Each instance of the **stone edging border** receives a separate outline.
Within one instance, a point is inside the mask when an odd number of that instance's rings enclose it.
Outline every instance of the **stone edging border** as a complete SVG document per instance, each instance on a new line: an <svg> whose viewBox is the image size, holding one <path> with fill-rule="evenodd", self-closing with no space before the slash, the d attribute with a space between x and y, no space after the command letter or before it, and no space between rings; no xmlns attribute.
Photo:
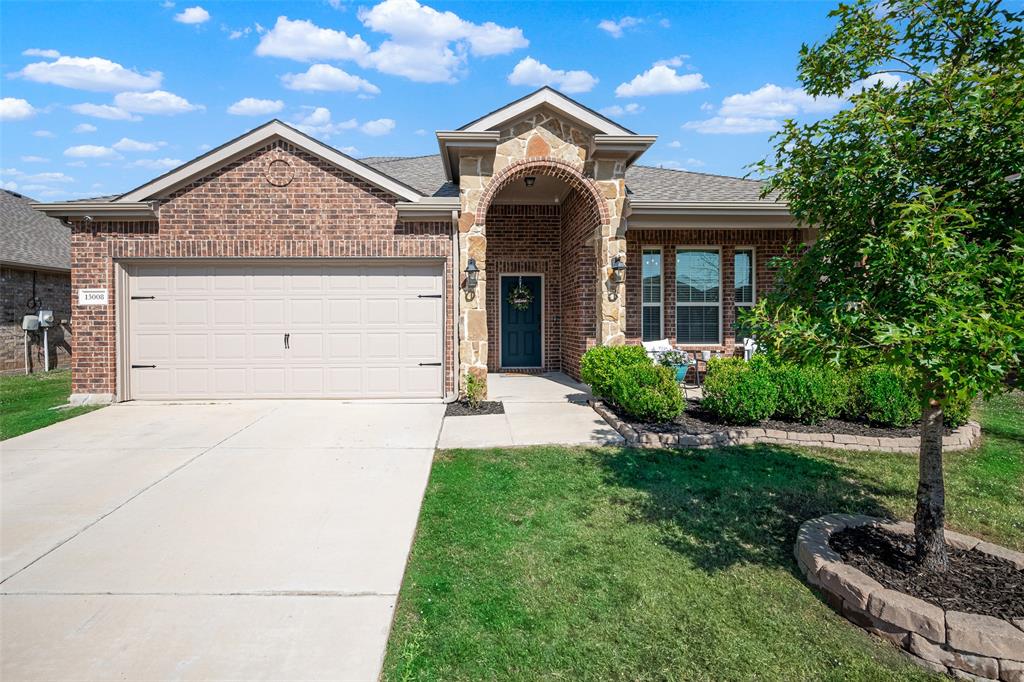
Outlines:
<svg viewBox="0 0 1024 682"><path fill-rule="evenodd" d="M591 400L590 404L597 413L624 437L627 445L644 448L693 448L704 449L731 445L772 444L785 444L815 447L824 447L846 450L909 453L918 454L920 446L920 437L873 437L826 433L809 433L760 428L740 427L701 435L660 433L633 426L619 418L607 405L597 400ZM951 434L943 437L943 451L965 450L974 446L980 437L981 429L979 423L972 421L959 427Z"/></svg>
<svg viewBox="0 0 1024 682"><path fill-rule="evenodd" d="M944 610L940 607L903 593L887 588L847 563L828 545L831 534L847 528L874 523L896 533L913 534L913 525L906 522L893 522L866 516L847 514L830 514L801 524L794 549L797 564L808 582L821 590L829 606L858 626L897 645L909 657L923 667L960 678L999 680L1006 682L1024 682L1024 618L1010 622L995 617ZM1009 561L1024 571L1024 554L946 529L946 543L955 548L979 551Z"/></svg>

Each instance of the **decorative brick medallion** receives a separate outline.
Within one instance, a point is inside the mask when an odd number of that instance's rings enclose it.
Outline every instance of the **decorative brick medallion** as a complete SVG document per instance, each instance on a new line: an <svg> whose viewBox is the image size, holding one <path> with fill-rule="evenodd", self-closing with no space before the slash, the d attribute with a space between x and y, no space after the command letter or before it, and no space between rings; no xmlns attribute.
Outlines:
<svg viewBox="0 0 1024 682"><path fill-rule="evenodd" d="M291 165L287 160L280 158L272 160L268 163L264 172L265 177L269 184L278 187L284 187L291 183L294 177L294 170Z"/></svg>

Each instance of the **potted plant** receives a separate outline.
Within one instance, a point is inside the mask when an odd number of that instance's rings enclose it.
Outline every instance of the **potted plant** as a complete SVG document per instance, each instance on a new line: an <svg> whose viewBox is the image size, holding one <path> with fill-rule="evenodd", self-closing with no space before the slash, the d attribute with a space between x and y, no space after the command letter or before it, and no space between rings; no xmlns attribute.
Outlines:
<svg viewBox="0 0 1024 682"><path fill-rule="evenodd" d="M673 350L669 350L660 354L659 359L659 364L670 368L674 368L676 372L676 381L683 382L690 366L689 355L685 352Z"/></svg>

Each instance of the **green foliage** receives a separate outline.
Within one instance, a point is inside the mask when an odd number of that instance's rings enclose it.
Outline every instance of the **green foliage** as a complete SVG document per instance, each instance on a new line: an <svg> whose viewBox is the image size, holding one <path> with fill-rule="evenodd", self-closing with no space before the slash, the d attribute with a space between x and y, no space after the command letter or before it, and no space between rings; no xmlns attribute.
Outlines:
<svg viewBox="0 0 1024 682"><path fill-rule="evenodd" d="M1024 14L1007 11L995 0L972 3L919 0L855 0L832 11L837 28L823 43L802 47L799 74L806 92L817 97L849 97L850 105L829 118L805 125L789 120L775 139L774 157L761 162L757 170L769 177L765 192L784 198L798 222L818 228L817 240L790 262L779 262L774 291L756 304L750 321L760 345L795 360L823 359L846 368L878 363L906 372L918 406L935 399L947 410L958 397L1005 390L1024 356L1024 183L1019 176L1024 165Z"/></svg>
<svg viewBox="0 0 1024 682"><path fill-rule="evenodd" d="M642 422L664 422L671 421L683 411L684 405L683 397L675 378L675 371L667 367L659 365L637 363L620 367L614 372L611 384L611 399L629 416Z"/></svg>
<svg viewBox="0 0 1024 682"><path fill-rule="evenodd" d="M710 362L703 386L703 406L715 413L722 419L732 423L743 424L753 423L771 417L777 410L779 392L771 372L765 370L763 366L755 368L739 358L727 358Z"/></svg>
<svg viewBox="0 0 1024 682"><path fill-rule="evenodd" d="M597 346L590 349L582 356L580 369L582 380L589 385L593 394L598 397L614 400L611 389L614 381L616 372L621 368L636 365L652 365L652 361L641 346L631 345L621 346Z"/></svg>
<svg viewBox="0 0 1024 682"><path fill-rule="evenodd" d="M964 396L958 395L948 401L944 411L944 425L954 428L962 425L970 421L973 401L973 396Z"/></svg>
<svg viewBox="0 0 1024 682"><path fill-rule="evenodd" d="M486 384L485 380L471 373L465 374L465 395L468 405L473 409L477 409L482 401L486 391Z"/></svg>
<svg viewBox="0 0 1024 682"><path fill-rule="evenodd" d="M912 383L907 374L885 366L871 366L858 371L854 382L854 398L851 404L852 410L851 416L861 416L870 422L885 426L906 427L917 421L921 415L921 405L913 390Z"/></svg>
<svg viewBox="0 0 1024 682"><path fill-rule="evenodd" d="M775 414L778 418L809 424L819 423L823 420L839 416L847 407L850 400L850 383L844 374L830 367L792 364L787 363L779 366L772 372L772 377L778 388L778 406Z"/></svg>

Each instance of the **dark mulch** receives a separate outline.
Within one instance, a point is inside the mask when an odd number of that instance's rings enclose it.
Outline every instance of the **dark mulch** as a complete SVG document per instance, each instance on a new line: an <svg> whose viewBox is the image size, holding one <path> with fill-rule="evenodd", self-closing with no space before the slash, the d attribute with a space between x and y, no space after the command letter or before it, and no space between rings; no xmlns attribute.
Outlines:
<svg viewBox="0 0 1024 682"><path fill-rule="evenodd" d="M949 547L949 569L943 573L925 571L916 563L913 537L897 533L870 524L841 531L830 536L830 545L848 563L888 588L916 597L945 609L1010 619L1024 617L1024 573L1009 562L974 550L966 551Z"/></svg>
<svg viewBox="0 0 1024 682"><path fill-rule="evenodd" d="M865 422L857 422L838 419L827 419L818 424L810 425L773 419L768 419L746 426L805 433L834 433L872 437L915 437L920 435L918 424L903 428L875 426ZM699 401L689 400L683 413L670 423L644 423L639 425L646 430L659 433L683 433L696 435L737 428L737 425L727 423L721 420L713 413L703 408ZM617 415L629 423L636 424L635 420L625 416L612 406ZM944 431L948 435L954 431L947 426Z"/></svg>
<svg viewBox="0 0 1024 682"><path fill-rule="evenodd" d="M446 410L446 416L467 416L504 414L505 413L502 401L481 401L478 405L476 409L471 408L467 402L457 401L448 404Z"/></svg>

